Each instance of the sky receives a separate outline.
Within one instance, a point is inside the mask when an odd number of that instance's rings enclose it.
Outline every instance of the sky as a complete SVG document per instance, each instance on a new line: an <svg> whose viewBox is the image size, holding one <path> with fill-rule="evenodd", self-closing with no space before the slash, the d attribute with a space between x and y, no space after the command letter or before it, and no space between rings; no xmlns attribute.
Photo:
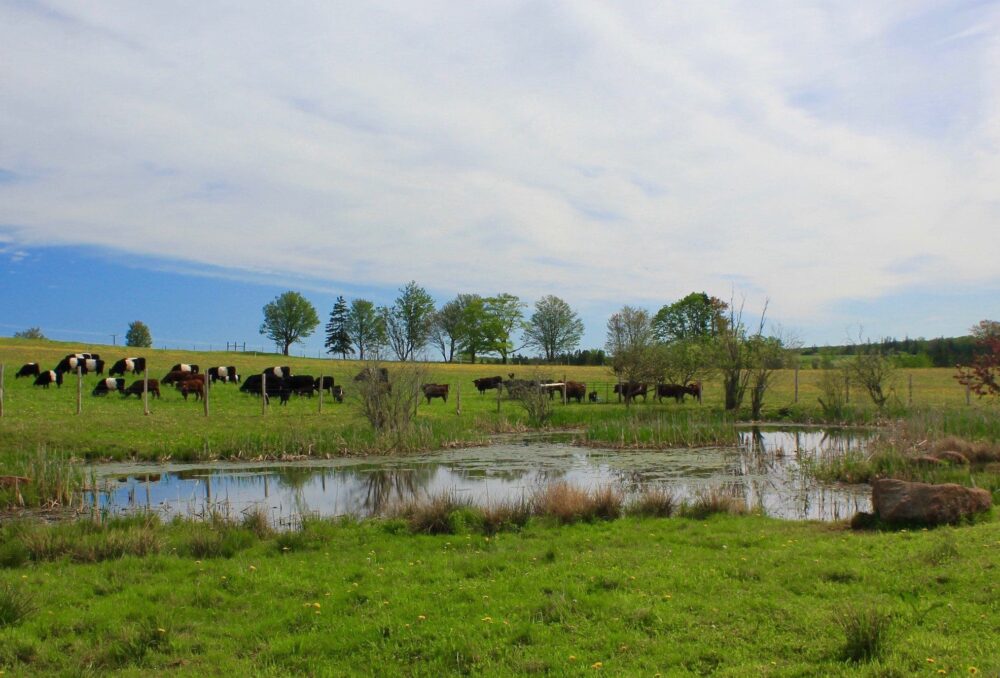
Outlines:
<svg viewBox="0 0 1000 678"><path fill-rule="evenodd" d="M1000 2L962 2L538 2L66 2L0 1L0 336L35 325L52 338L106 343L136 318L150 324L156 345L208 347L235 340L260 345L261 306L288 288L303 292L325 320L338 293L391 304L399 288L414 279L442 303L461 293L515 293L529 304L552 293L576 308L587 328L581 347L603 346L607 317L625 303L654 310L697 290L743 304L804 344L844 343L849 337L959 336L980 319L1000 316ZM313 356L323 344L317 333L298 350Z"/></svg>

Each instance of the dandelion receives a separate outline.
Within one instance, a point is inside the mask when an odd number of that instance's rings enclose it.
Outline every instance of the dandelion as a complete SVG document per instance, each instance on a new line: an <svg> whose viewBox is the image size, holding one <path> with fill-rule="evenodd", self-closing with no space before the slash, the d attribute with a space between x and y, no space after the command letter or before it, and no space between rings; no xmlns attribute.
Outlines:
<svg viewBox="0 0 1000 678"><path fill-rule="evenodd" d="M596 662L591 665L591 669L599 670L603 667L603 663L599 661Z"/></svg>
<svg viewBox="0 0 1000 678"><path fill-rule="evenodd" d="M488 616L486 616L482 618L481 621L488 623L492 623L492 617Z"/></svg>
<svg viewBox="0 0 1000 678"><path fill-rule="evenodd" d="M249 568L249 569L251 572L255 572L257 569L254 565L250 565Z"/></svg>
<svg viewBox="0 0 1000 678"><path fill-rule="evenodd" d="M422 615L418 615L417 619L420 621L424 621L428 618L426 616L421 614Z"/></svg>
<svg viewBox="0 0 1000 678"><path fill-rule="evenodd" d="M156 630L161 634L165 634L167 632L166 629L161 627Z"/></svg>
<svg viewBox="0 0 1000 678"><path fill-rule="evenodd" d="M937 673L942 675L946 675L947 673L948 672L944 669L938 669Z"/></svg>
<svg viewBox="0 0 1000 678"><path fill-rule="evenodd" d="M576 661L577 657L574 655L569 655L568 660L572 662L575 661Z"/></svg>
<svg viewBox="0 0 1000 678"><path fill-rule="evenodd" d="M968 671L970 675L974 675L978 674L979 671L978 671L977 667L973 666L968 666Z"/></svg>
<svg viewBox="0 0 1000 678"><path fill-rule="evenodd" d="M933 658L929 657L927 657L926 660L926 662L931 664L935 663L935 660Z"/></svg>
<svg viewBox="0 0 1000 678"><path fill-rule="evenodd" d="M319 609L321 606L319 602L314 602L313 604L312 602L312 607Z"/></svg>

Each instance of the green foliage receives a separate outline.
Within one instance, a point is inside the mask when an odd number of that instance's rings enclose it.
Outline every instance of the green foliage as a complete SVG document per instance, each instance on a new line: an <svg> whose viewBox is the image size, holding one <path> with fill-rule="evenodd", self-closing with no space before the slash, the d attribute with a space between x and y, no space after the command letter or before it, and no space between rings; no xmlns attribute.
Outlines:
<svg viewBox="0 0 1000 678"><path fill-rule="evenodd" d="M837 621L843 631L845 638L842 653L844 659L855 662L868 662L883 656L888 641L891 624L891 615L884 613L874 606L861 606L859 607L847 607L837 616Z"/></svg>
<svg viewBox="0 0 1000 678"><path fill-rule="evenodd" d="M516 296L506 292L484 299L484 308L483 335L487 343L489 352L494 352L500 355L503 364L507 364L509 354L514 351L513 336L515 330L522 326L523 310L527 305Z"/></svg>
<svg viewBox="0 0 1000 678"><path fill-rule="evenodd" d="M881 345L874 343L869 340L857 345L855 353L846 364L845 368L852 383L856 383L863 387L870 397L873 403L880 409L884 408L888 400L894 393L896 367L891 355Z"/></svg>
<svg viewBox="0 0 1000 678"><path fill-rule="evenodd" d="M359 360L370 360L378 357L380 350L386 343L385 325L373 302L365 299L353 299L348 314L345 328L352 344L356 348Z"/></svg>
<svg viewBox="0 0 1000 678"><path fill-rule="evenodd" d="M426 345L430 337L435 310L433 299L422 287L412 281L402 288L392 307L379 309L389 346L400 361L412 360Z"/></svg>
<svg viewBox="0 0 1000 678"><path fill-rule="evenodd" d="M541 351L545 359L550 362L554 361L558 355L575 349L583 335L584 325L576 313L564 300L552 295L547 295L536 302L534 312L524 327L526 345L535 347Z"/></svg>
<svg viewBox="0 0 1000 678"><path fill-rule="evenodd" d="M137 320L130 323L125 336L125 342L126 346L147 348L152 347L153 343L151 332L148 326L141 321Z"/></svg>
<svg viewBox="0 0 1000 678"><path fill-rule="evenodd" d="M309 336L320 323L319 318L313 305L300 294L292 290L280 295L263 307L264 320L260 328L260 333L282 347L282 353L287 356L291 345Z"/></svg>
<svg viewBox="0 0 1000 678"><path fill-rule="evenodd" d="M13 334L13 338L17 339L38 340L46 340L46 338L39 327L31 327L22 331L18 331Z"/></svg>
<svg viewBox="0 0 1000 678"><path fill-rule="evenodd" d="M683 340L702 340L716 335L722 325L723 313L728 306L725 302L701 292L690 294L678 301L662 307L652 319L652 328L659 341L668 342Z"/></svg>
<svg viewBox="0 0 1000 678"><path fill-rule="evenodd" d="M349 316L350 311L344 296L338 296L330 315L326 328L325 346L330 354L339 355L345 359L354 353L351 336L348 330Z"/></svg>
<svg viewBox="0 0 1000 678"><path fill-rule="evenodd" d="M35 610L36 606L32 595L23 584L19 585L4 582L0 584L0 628L6 628L18 625L21 621Z"/></svg>

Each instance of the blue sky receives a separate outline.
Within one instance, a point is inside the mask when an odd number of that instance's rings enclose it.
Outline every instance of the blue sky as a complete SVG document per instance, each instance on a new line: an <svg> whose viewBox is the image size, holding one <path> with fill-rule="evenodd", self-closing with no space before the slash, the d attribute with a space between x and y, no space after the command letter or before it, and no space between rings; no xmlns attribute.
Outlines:
<svg viewBox="0 0 1000 678"><path fill-rule="evenodd" d="M1000 318L1000 199L1000 5L985 2L765 3L564 2L240 4L238 13L222 3L0 2L0 335L35 324L56 338L87 340L118 332L137 317L149 322L159 345L257 341L261 306L286 288L305 292L325 318L338 292L386 303L412 278L443 302L460 292L517 294L530 303L548 293L564 297L585 318L585 346L603 345L605 320L624 303L655 309L694 290L745 300L751 314L769 300L769 317L804 343L842 343L847 336L960 335L981 318Z"/></svg>

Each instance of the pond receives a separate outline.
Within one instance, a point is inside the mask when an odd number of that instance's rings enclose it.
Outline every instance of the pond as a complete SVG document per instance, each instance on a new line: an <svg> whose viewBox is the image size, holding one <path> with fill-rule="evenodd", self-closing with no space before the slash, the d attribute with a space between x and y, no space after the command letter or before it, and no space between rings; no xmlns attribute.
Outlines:
<svg viewBox="0 0 1000 678"><path fill-rule="evenodd" d="M402 457L370 457L294 462L143 465L139 464L111 464L95 467L101 489L98 502L107 511L120 514L150 510L166 515L199 515L211 508L234 516L249 508L263 507L277 524L291 524L301 515L365 517L380 514L400 503L449 491L483 505L506 499L528 498L544 485L559 481L586 488L612 485L629 495L651 485L667 488L679 499L690 499L709 489L719 489L776 518L840 520L871 508L868 485L819 484L804 471L804 462L864 447L866 432L805 429L776 431L749 429L741 432L738 447L633 451L600 449L575 445L571 439L533 436L503 437L489 446Z"/></svg>

